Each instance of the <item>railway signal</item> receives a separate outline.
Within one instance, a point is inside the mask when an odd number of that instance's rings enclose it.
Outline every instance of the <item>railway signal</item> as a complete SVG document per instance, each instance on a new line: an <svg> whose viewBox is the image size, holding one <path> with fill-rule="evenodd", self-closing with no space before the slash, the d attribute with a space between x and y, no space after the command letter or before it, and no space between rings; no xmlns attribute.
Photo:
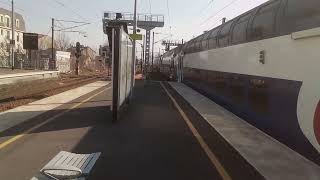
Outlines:
<svg viewBox="0 0 320 180"><path fill-rule="evenodd" d="M76 61L75 74L78 75L79 75L79 59L81 56L81 45L78 41L76 44L76 53L75 51Z"/></svg>

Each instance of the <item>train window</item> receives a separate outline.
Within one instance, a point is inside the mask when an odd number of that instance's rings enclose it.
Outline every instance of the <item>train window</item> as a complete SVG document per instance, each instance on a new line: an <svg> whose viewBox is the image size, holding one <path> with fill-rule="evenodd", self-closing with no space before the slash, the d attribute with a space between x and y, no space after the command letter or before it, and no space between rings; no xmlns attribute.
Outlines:
<svg viewBox="0 0 320 180"><path fill-rule="evenodd" d="M202 43L201 47L202 45L201 50L206 50L207 48L207 40L205 38L202 42Z"/></svg>
<svg viewBox="0 0 320 180"><path fill-rule="evenodd" d="M201 47L201 42L197 41L199 42L196 42L195 49L197 51L199 51Z"/></svg>
<svg viewBox="0 0 320 180"><path fill-rule="evenodd" d="M185 53L188 53L188 48L189 42L187 42L183 45L183 49Z"/></svg>
<svg viewBox="0 0 320 180"><path fill-rule="evenodd" d="M216 37L220 29L220 27L216 28L212 30L209 32L211 34L207 37L210 39L212 38L216 38Z"/></svg>
<svg viewBox="0 0 320 180"><path fill-rule="evenodd" d="M223 47L228 46L229 40L229 35L230 31L233 21L234 20L230 21L224 24L218 36L219 47Z"/></svg>
<svg viewBox="0 0 320 180"><path fill-rule="evenodd" d="M208 46L208 42L207 44L208 40L208 38L210 34L210 32L205 32L205 34L203 36L201 44L201 50L204 51L202 50L207 50Z"/></svg>
<svg viewBox="0 0 320 180"><path fill-rule="evenodd" d="M211 49L215 48L217 47L217 43L216 41L217 35L220 29L221 28L218 28L214 29L210 31L210 35L208 37L209 41L208 39L208 48Z"/></svg>
<svg viewBox="0 0 320 180"><path fill-rule="evenodd" d="M217 48L217 45L216 38L212 38L208 40L208 48L211 49Z"/></svg>
<svg viewBox="0 0 320 180"><path fill-rule="evenodd" d="M193 53L194 52L195 42L193 40L190 45L190 52Z"/></svg>
<svg viewBox="0 0 320 180"><path fill-rule="evenodd" d="M188 46L187 49L188 53L192 53L192 50L193 44L192 40L188 42Z"/></svg>
<svg viewBox="0 0 320 180"><path fill-rule="evenodd" d="M320 1L318 0L309 0L306 2L299 0L289 0L286 9L286 21L290 27L289 27L291 32L294 32L313 28L320 27L320 13L319 9L320 5Z"/></svg>
<svg viewBox="0 0 320 180"><path fill-rule="evenodd" d="M250 14L246 14L239 18L233 29L232 34L232 44L237 44L246 42L247 26L249 21L252 14L253 13L248 13Z"/></svg>
<svg viewBox="0 0 320 180"><path fill-rule="evenodd" d="M260 39L272 37L274 34L275 36L275 16L278 9L281 1L270 1L272 2L260 8L258 12L254 18L252 25L252 30L251 28L249 39L252 40L260 40Z"/></svg>
<svg viewBox="0 0 320 180"><path fill-rule="evenodd" d="M190 53L190 49L191 41L190 41L186 43L185 47L185 51L186 53Z"/></svg>

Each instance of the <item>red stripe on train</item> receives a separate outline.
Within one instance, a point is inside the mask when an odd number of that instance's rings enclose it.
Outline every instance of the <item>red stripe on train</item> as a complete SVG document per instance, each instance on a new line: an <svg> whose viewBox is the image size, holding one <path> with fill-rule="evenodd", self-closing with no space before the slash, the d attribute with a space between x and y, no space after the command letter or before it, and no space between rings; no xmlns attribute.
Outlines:
<svg viewBox="0 0 320 180"><path fill-rule="evenodd" d="M314 129L316 138L319 144L320 144L320 102L319 102L316 109L314 120Z"/></svg>

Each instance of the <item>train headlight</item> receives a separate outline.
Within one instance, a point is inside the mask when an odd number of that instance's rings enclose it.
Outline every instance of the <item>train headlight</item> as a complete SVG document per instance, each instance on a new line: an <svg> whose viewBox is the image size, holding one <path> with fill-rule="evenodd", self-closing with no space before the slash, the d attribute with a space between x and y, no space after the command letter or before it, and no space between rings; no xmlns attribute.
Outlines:
<svg viewBox="0 0 320 180"><path fill-rule="evenodd" d="M316 138L319 144L320 144L320 100L319 102L316 109L314 120L314 129Z"/></svg>

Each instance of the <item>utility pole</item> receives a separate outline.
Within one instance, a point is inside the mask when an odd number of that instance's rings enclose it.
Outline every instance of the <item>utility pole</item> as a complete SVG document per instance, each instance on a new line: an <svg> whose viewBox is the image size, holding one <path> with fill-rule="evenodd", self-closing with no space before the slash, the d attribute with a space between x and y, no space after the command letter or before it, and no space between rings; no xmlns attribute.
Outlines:
<svg viewBox="0 0 320 180"><path fill-rule="evenodd" d="M76 58L75 73L78 77L79 73L79 59L81 56L81 45L78 41L76 44L76 51L75 55L77 59Z"/></svg>
<svg viewBox="0 0 320 180"><path fill-rule="evenodd" d="M152 51L152 64L151 69L152 67L152 73L153 71L154 57L154 52L155 38L154 40L155 36L155 32L153 32L153 38Z"/></svg>
<svg viewBox="0 0 320 180"><path fill-rule="evenodd" d="M11 50L12 53L11 54L12 70L14 70L14 58L15 42L15 24L14 9L14 0L10 1L12 2L12 13L11 20L12 26L11 24L12 30L12 36L11 41L10 43L12 47Z"/></svg>
<svg viewBox="0 0 320 180"><path fill-rule="evenodd" d="M53 17L52 19L52 57L53 69L55 69L56 64L55 63L54 48L54 21L55 21Z"/></svg>
<svg viewBox="0 0 320 180"><path fill-rule="evenodd" d="M159 64L159 69L160 71L161 63L161 49L159 47L159 52L158 57L159 55L159 59L158 66Z"/></svg>

